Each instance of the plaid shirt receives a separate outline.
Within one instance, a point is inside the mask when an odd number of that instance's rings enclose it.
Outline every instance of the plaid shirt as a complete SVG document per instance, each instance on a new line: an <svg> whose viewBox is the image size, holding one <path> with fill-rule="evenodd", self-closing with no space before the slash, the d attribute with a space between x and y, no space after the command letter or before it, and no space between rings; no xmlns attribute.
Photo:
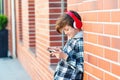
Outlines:
<svg viewBox="0 0 120 80"><path fill-rule="evenodd" d="M69 39L63 49L63 52L67 54L68 56L67 60L66 60L69 65L66 65L65 61L63 61L63 60L58 63L59 64L56 69L55 75L56 75L54 79L55 80L82 80L83 76L83 70L84 72L83 67L83 61L84 63L83 56L83 33L82 31L78 33L73 37L74 38ZM75 69L72 69L73 68Z"/></svg>

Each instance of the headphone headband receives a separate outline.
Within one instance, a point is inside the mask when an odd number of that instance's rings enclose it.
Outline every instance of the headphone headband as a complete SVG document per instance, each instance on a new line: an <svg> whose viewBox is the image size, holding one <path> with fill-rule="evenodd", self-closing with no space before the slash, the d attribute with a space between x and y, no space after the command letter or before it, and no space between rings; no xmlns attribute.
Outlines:
<svg viewBox="0 0 120 80"><path fill-rule="evenodd" d="M67 14L74 20L73 27L77 29L81 29L82 25L82 22L71 12L69 11L65 14Z"/></svg>

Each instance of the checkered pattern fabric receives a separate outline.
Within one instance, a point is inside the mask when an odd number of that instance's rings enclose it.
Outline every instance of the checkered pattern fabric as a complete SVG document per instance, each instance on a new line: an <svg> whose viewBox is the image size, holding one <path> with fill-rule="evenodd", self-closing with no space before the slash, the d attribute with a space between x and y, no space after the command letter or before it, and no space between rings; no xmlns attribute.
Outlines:
<svg viewBox="0 0 120 80"><path fill-rule="evenodd" d="M61 59L58 64L56 70L55 74L54 75L54 80L82 80L83 76L83 72L79 71L78 69L71 65L66 62L65 60Z"/></svg>
<svg viewBox="0 0 120 80"><path fill-rule="evenodd" d="M82 33L79 33L67 42L63 49L64 53L65 53L69 56L68 57L66 61L62 59L59 61L54 75L54 80L83 80L83 61L84 63L83 56L83 37L78 35Z"/></svg>

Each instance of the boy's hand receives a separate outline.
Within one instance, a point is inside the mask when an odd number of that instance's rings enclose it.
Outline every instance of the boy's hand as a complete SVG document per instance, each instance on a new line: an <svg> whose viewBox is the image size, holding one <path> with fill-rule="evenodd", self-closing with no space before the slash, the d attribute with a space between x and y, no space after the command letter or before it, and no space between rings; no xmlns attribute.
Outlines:
<svg viewBox="0 0 120 80"><path fill-rule="evenodd" d="M54 48L49 47L51 48L48 48L48 50L51 54L52 52L52 55L54 55L58 58L62 58L66 59L67 58L67 54L64 53L61 49L62 48L56 47L52 47Z"/></svg>

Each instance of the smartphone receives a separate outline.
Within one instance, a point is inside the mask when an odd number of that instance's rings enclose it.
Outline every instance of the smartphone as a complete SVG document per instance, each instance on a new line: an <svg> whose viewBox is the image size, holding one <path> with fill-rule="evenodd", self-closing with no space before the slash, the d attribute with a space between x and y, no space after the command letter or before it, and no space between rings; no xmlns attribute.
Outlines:
<svg viewBox="0 0 120 80"><path fill-rule="evenodd" d="M56 50L48 48L47 50L51 53L56 52Z"/></svg>

